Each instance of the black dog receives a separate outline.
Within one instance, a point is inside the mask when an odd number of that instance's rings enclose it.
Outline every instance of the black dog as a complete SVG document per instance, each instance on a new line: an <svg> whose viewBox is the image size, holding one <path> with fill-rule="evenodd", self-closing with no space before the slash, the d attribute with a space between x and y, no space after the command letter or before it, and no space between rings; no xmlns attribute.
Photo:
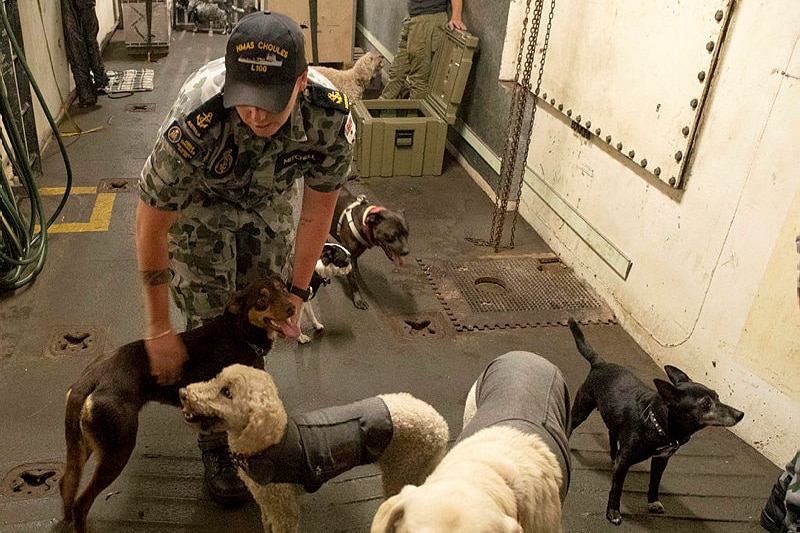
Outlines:
<svg viewBox="0 0 800 533"><path fill-rule="evenodd" d="M368 304L362 296L358 287L358 259L369 247L378 246L383 250L389 260L398 266L402 266L404 257L409 254L408 243L409 230L404 214L381 206L369 204L363 195L355 198L345 189L341 189L332 221L331 235L351 253L353 267L347 277L355 306L360 309L368 309Z"/></svg>
<svg viewBox="0 0 800 533"><path fill-rule="evenodd" d="M128 461L135 445L138 426L138 413L145 403L153 401L180 407L178 390L190 383L211 379L226 366L236 363L263 368L263 355L270 350L273 341L281 332L291 337L283 323L296 312L284 282L275 274L234 295L222 315L207 321L203 326L180 334L189 357L183 366L180 381L170 386L160 386L151 375L149 363L143 339L123 346L111 354L100 356L88 366L67 393L65 424L67 459L65 470L60 482L64 519L73 522L77 533L85 533L87 514L98 494L116 479ZM96 452L96 466L91 480L76 499L84 467L92 452Z"/></svg>
<svg viewBox="0 0 800 533"><path fill-rule="evenodd" d="M311 321L315 331L322 331L325 327L317 318L313 308L312 301L322 286L330 284L331 280L334 276L345 276L351 271L352 267L351 253L341 245L329 242L324 245L321 255L316 264L310 284L311 294L311 299L303 304L301 311L301 321L306 320ZM311 341L311 337L302 333L298 339L299 343L304 344Z"/></svg>
<svg viewBox="0 0 800 533"><path fill-rule="evenodd" d="M714 390L693 381L679 369L668 365L664 367L672 384L660 379L653 379L657 392L648 387L625 368L603 361L586 341L577 323L570 317L569 322L578 350L591 363L591 371L578 391L573 405L570 435L597 407L608 429L611 458L613 462L612 484L607 505L606 517L613 525L621 524L620 500L625 477L630 467L651 457L650 479L648 491L648 510L653 513L664 513L664 507L658 498L660 481L669 459L679 447L689 441L692 434L707 426L733 426L743 418L744 413L720 402L718 394Z"/></svg>

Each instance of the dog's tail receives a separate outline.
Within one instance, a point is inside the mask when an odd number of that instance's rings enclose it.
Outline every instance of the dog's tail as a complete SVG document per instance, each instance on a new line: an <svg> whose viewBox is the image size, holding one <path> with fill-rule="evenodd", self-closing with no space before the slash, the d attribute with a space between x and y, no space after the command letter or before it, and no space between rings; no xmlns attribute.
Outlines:
<svg viewBox="0 0 800 533"><path fill-rule="evenodd" d="M590 362L591 366L603 361L602 359L586 341L582 331L576 321L571 316L568 320L568 324L574 338L578 350L585 359Z"/></svg>

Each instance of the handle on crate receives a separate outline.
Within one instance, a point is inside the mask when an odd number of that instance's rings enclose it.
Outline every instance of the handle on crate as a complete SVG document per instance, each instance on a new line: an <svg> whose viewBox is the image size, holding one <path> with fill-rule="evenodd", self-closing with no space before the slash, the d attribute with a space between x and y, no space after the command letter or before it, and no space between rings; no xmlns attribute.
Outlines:
<svg viewBox="0 0 800 533"><path fill-rule="evenodd" d="M395 134L395 146L399 148L407 148L413 146L414 130L397 130Z"/></svg>

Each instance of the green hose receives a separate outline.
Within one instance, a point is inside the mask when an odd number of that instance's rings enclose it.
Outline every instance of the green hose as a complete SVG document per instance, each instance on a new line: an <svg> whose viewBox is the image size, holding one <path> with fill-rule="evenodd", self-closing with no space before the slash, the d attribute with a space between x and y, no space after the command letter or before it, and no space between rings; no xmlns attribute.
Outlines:
<svg viewBox="0 0 800 533"><path fill-rule="evenodd" d="M0 290L15 290L35 280L44 267L48 249L47 230L58 217L66 202L72 186L72 173L67 153L56 124L34 79L25 59L24 52L16 41L6 11L6 0L0 2L0 16L12 48L24 70L48 121L60 149L66 170L67 180L65 191L55 211L46 223L40 197L34 180L35 176L30 164L25 143L13 113L4 84L0 82L0 115L3 127L2 146L9 159L15 175L19 177L24 193L17 197L4 174L0 174L0 257Z"/></svg>

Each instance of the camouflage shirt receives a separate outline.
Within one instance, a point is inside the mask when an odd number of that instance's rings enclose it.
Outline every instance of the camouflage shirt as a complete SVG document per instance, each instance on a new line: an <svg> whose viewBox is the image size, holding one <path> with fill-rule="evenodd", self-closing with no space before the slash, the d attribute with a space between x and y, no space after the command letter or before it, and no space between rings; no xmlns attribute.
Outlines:
<svg viewBox="0 0 800 533"><path fill-rule="evenodd" d="M225 109L222 104L222 90L225 75L224 57L206 64L186 80L162 127L154 148L143 168L139 182L140 198L150 206L167 211L182 210L193 204L199 207L208 203L225 202L259 213L276 232L291 221L293 186L296 179L302 177L307 185L319 192L337 191L347 179L350 169L355 128L346 98L342 93L321 84L310 70L307 90L298 97L295 108L286 124L270 138L258 137L240 118L235 109Z"/></svg>

